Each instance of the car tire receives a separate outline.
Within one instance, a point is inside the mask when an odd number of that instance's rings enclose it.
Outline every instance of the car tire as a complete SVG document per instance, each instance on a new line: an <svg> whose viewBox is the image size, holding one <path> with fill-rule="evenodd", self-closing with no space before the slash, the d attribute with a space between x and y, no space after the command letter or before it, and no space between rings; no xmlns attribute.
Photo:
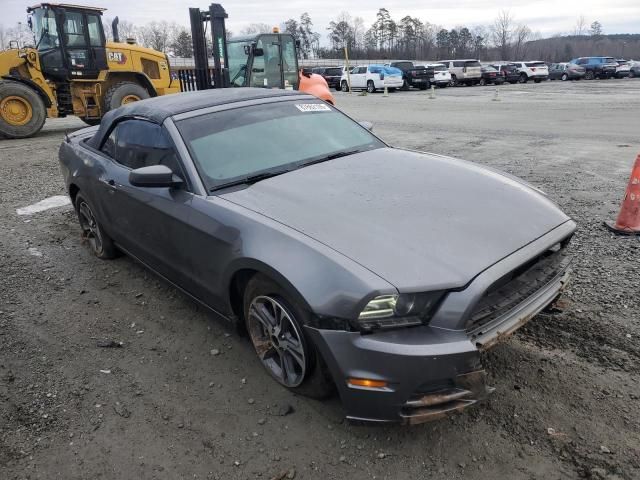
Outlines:
<svg viewBox="0 0 640 480"><path fill-rule="evenodd" d="M629 74L629 78L634 78L636 76L634 71L632 69Z"/></svg>
<svg viewBox="0 0 640 480"><path fill-rule="evenodd" d="M487 81L483 78L482 77L479 81L479 85L481 86L485 86L487 83Z"/></svg>
<svg viewBox="0 0 640 480"><path fill-rule="evenodd" d="M118 257L119 253L112 239L106 233L99 223L95 215L95 210L82 194L78 193L75 198L74 205L82 231L82 239L88 243L94 255L101 259L112 259Z"/></svg>
<svg viewBox="0 0 640 480"><path fill-rule="evenodd" d="M592 80L596 77L595 76L593 71L587 71L584 76L585 79L588 80Z"/></svg>
<svg viewBox="0 0 640 480"><path fill-rule="evenodd" d="M528 78L526 74L524 73L522 73L519 78L518 82L522 84L524 84L528 82Z"/></svg>
<svg viewBox="0 0 640 480"><path fill-rule="evenodd" d="M142 86L132 82L125 81L117 83L107 90L104 101L104 109L103 114L109 111L129 103L140 100L146 99L150 97L149 92Z"/></svg>
<svg viewBox="0 0 640 480"><path fill-rule="evenodd" d="M0 137L5 136L9 138L25 138L30 137L38 133L44 125L47 115L46 107L43 100L34 88L19 82L10 80L0 80Z"/></svg>
<svg viewBox="0 0 640 480"><path fill-rule="evenodd" d="M336 91L341 91L341 86L340 84L336 84L334 88L335 88Z"/></svg>
<svg viewBox="0 0 640 480"><path fill-rule="evenodd" d="M568 81L569 79L568 75L565 73L563 73L561 77L561 80L564 81Z"/></svg>
<svg viewBox="0 0 640 480"><path fill-rule="evenodd" d="M90 126L95 126L100 124L101 120L102 119L81 117L81 120L86 124Z"/></svg>
<svg viewBox="0 0 640 480"><path fill-rule="evenodd" d="M275 282L265 275L256 273L248 283L244 293L243 309L246 328L251 342L262 365L279 384L294 392L311 398L324 399L333 393L334 386L325 363L313 343L306 334L304 326L309 321L309 315L304 307L291 298L289 294Z"/></svg>
<svg viewBox="0 0 640 480"><path fill-rule="evenodd" d="M341 91L345 92L349 92L349 87L347 81L342 81L341 86Z"/></svg>
<svg viewBox="0 0 640 480"><path fill-rule="evenodd" d="M541 83L542 80L540 79L534 79L534 83Z"/></svg>
<svg viewBox="0 0 640 480"><path fill-rule="evenodd" d="M374 83L372 80L368 80L370 81L367 81L367 87L366 89L368 93L372 94L376 92L376 88Z"/></svg>
<svg viewBox="0 0 640 480"><path fill-rule="evenodd" d="M458 81L456 76L455 75L451 75L451 79L449 83L449 86L454 87L458 85Z"/></svg>

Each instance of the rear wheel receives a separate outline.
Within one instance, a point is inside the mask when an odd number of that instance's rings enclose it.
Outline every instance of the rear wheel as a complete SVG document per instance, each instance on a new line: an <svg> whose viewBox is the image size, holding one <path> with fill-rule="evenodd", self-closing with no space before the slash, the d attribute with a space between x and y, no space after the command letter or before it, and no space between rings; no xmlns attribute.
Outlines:
<svg viewBox="0 0 640 480"><path fill-rule="evenodd" d="M584 77L587 80L593 80L595 77L594 72L592 71L587 71Z"/></svg>
<svg viewBox="0 0 640 480"><path fill-rule="evenodd" d="M634 71L632 69L629 74L629 78L634 78L636 75Z"/></svg>
<svg viewBox="0 0 640 480"><path fill-rule="evenodd" d="M40 131L46 119L46 109L43 100L35 90L24 84L14 81L0 81L0 136L4 136L10 138L24 138L32 136Z"/></svg>
<svg viewBox="0 0 640 480"><path fill-rule="evenodd" d="M526 74L524 73L523 72L520 76L518 81L523 84L528 82L528 78Z"/></svg>
<svg viewBox="0 0 640 480"><path fill-rule="evenodd" d="M104 231L100 225L94 213L94 209L84 197L80 193L76 196L74 204L82 231L82 239L88 243L92 251L98 258L105 259L111 259L118 256L118 251L112 240Z"/></svg>
<svg viewBox="0 0 640 480"><path fill-rule="evenodd" d="M562 82L563 81L567 81L569 78L567 74L565 73L563 73L561 77Z"/></svg>
<svg viewBox="0 0 640 480"><path fill-rule="evenodd" d="M485 86L487 83L485 79L483 78L482 77L479 81L479 85L481 86Z"/></svg>
<svg viewBox="0 0 640 480"><path fill-rule="evenodd" d="M373 94L371 93L375 93L376 89L374 82L371 80L370 79L367 83L367 92Z"/></svg>
<svg viewBox="0 0 640 480"><path fill-rule="evenodd" d="M450 78L449 86L450 86L454 87L458 85L457 77L455 75L451 75L451 80Z"/></svg>
<svg viewBox="0 0 640 480"><path fill-rule="evenodd" d="M126 81L128 82L121 82L114 85L107 91L104 101L104 113L124 105L148 98L150 97L149 93L145 88L138 84Z"/></svg>
<svg viewBox="0 0 640 480"><path fill-rule="evenodd" d="M257 274L249 282L244 294L244 313L247 330L255 350L262 364L272 377L283 386L297 393L314 398L326 398L333 390L333 385L323 362L313 343L307 338L303 326L308 317L305 309L290 297L287 292L269 278L261 274Z"/></svg>

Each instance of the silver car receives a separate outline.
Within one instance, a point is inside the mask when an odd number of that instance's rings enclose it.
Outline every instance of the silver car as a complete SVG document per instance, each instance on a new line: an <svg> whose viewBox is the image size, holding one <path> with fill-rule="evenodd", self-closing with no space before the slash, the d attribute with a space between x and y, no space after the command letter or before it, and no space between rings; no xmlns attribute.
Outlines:
<svg viewBox="0 0 640 480"><path fill-rule="evenodd" d="M348 418L380 422L420 423L468 407L490 394L479 354L524 325L559 295L570 273L567 246L577 225L539 190L510 175L458 159L390 147L363 126L316 97L292 91L242 88L183 93L136 102L106 113L100 125L70 134L60 148L61 170L86 243L101 260L127 253L204 305L218 317L246 330L260 362L277 383L295 392L322 399L337 389Z"/></svg>

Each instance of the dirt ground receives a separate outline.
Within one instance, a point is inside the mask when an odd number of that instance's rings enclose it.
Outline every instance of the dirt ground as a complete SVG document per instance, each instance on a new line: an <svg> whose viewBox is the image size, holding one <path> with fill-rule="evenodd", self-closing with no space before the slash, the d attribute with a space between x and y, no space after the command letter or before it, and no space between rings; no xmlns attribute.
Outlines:
<svg viewBox="0 0 640 480"><path fill-rule="evenodd" d="M389 96L336 93L337 104L357 119L374 121L374 131L393 145L461 157L517 174L545 191L580 224L571 248L575 255L574 274L562 313L542 314L505 343L491 350L484 360L496 391L487 402L455 417L414 427L357 425L344 421L339 401L318 402L293 395L274 383L261 367L245 338L128 258L98 261L80 241L78 224L69 206L18 217L16 209L64 192L56 152L66 130L83 126L77 119L49 121L37 139L0 141L0 479L242 479L265 478L338 479L507 478L512 479L559 478L640 479L640 274L640 237L613 237L601 224L615 217L635 157L640 151L640 80L502 85L496 102L494 87L466 87L438 90L433 101L423 92L395 92ZM103 339L122 343L121 349L96 346Z"/></svg>

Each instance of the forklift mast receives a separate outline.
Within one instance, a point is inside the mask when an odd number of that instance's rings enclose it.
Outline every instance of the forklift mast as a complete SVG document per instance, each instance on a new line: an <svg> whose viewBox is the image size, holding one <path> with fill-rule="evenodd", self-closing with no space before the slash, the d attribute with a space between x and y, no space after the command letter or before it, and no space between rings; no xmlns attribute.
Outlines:
<svg viewBox="0 0 640 480"><path fill-rule="evenodd" d="M195 67L195 77L197 89L201 90L213 88L225 88L230 86L229 71L229 65L227 49L225 19L229 17L222 5L213 3L208 10L202 11L198 8L189 8ZM206 36L206 26L209 22L212 42L213 72L213 79L210 78Z"/></svg>

